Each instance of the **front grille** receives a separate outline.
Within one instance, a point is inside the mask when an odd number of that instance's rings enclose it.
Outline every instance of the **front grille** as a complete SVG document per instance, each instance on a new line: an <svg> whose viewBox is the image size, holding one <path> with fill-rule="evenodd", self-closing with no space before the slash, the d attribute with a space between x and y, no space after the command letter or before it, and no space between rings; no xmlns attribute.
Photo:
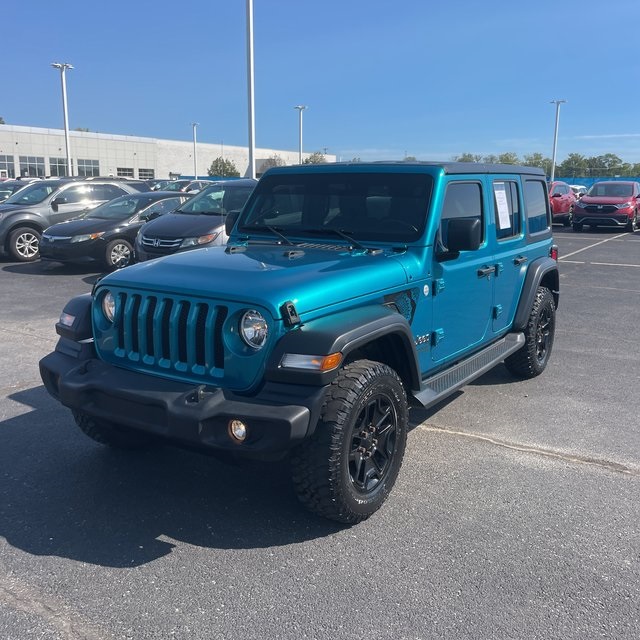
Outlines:
<svg viewBox="0 0 640 640"><path fill-rule="evenodd" d="M113 355L124 364L133 364L139 369L172 371L189 376L222 376L224 364L224 352L222 338L222 327L228 313L228 307L203 301L196 301L161 295L150 295L126 292L118 292L117 318L114 328L114 344Z"/></svg>
<svg viewBox="0 0 640 640"><path fill-rule="evenodd" d="M158 238L142 235L142 246L149 252L159 254L167 254L175 252L180 246L184 238Z"/></svg>
<svg viewBox="0 0 640 640"><path fill-rule="evenodd" d="M608 214L615 213L619 210L615 206L611 205L590 205L585 206L585 210L589 213L602 214Z"/></svg>

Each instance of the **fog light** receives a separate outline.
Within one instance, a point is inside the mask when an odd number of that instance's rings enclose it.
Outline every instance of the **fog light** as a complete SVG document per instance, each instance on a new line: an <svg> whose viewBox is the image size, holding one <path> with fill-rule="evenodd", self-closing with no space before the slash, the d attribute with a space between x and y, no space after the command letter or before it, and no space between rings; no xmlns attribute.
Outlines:
<svg viewBox="0 0 640 640"><path fill-rule="evenodd" d="M228 430L230 436L234 441L238 443L242 443L246 439L247 435L247 427L241 420L234 419L229 421Z"/></svg>

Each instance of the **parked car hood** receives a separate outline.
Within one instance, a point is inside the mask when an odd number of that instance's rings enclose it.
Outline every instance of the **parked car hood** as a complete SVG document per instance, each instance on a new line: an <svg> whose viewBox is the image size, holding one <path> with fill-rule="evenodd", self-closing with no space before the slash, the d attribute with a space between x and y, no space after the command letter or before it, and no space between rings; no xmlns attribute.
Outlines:
<svg viewBox="0 0 640 640"><path fill-rule="evenodd" d="M145 236L154 237L170 238L187 237L194 237L205 234L216 228L224 225L224 216L217 215L197 214L178 214L170 213L148 222L142 227L141 231Z"/></svg>
<svg viewBox="0 0 640 640"><path fill-rule="evenodd" d="M157 291L239 302L268 309L275 319L280 317L280 306L288 301L293 301L299 314L375 294L376 289L381 292L406 285L409 279L400 258L389 249L374 255L361 252L349 252L347 248L306 248L284 245L267 245L229 253L222 247L205 248L176 254L151 261L136 264L109 275L100 281L100 287L112 285L151 291Z"/></svg>
<svg viewBox="0 0 640 640"><path fill-rule="evenodd" d="M45 230L46 234L52 236L60 236L65 237L83 234L95 233L108 230L125 225L128 221L128 217L122 220L111 220L95 218L82 218L60 223L53 225Z"/></svg>
<svg viewBox="0 0 640 640"><path fill-rule="evenodd" d="M620 204L628 202L633 199L631 195L624 197L600 196L593 196L583 195L578 201L584 205L589 204Z"/></svg>

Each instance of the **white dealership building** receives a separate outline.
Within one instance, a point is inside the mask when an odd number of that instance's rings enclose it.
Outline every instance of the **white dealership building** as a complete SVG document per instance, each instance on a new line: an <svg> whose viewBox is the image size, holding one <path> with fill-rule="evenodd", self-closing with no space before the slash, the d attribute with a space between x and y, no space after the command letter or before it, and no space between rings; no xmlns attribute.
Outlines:
<svg viewBox="0 0 640 640"><path fill-rule="evenodd" d="M74 175L89 176L117 176L144 179L177 177L181 175L194 176L194 142L80 131L70 131L70 148ZM37 176L61 176L67 173L64 130L10 125L0 125L0 177ZM248 147L196 142L197 176L206 176L211 163L218 158L233 162L241 175L248 175L249 157ZM282 164L297 164L299 160L299 151L257 148L255 154L257 175L261 175L265 163L272 166L274 158ZM335 162L335 156L326 156L327 162ZM311 154L303 152L303 159Z"/></svg>

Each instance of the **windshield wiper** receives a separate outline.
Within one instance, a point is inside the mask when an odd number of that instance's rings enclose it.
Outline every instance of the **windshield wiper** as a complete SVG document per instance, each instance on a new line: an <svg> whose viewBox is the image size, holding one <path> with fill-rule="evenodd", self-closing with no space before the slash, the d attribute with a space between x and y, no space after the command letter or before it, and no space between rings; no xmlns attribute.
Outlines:
<svg viewBox="0 0 640 640"><path fill-rule="evenodd" d="M262 231L267 230L271 232L275 235L282 239L286 244L294 246L294 243L282 233L280 228L267 225L260 226L243 227L243 231L247 230L252 231Z"/></svg>
<svg viewBox="0 0 640 640"><path fill-rule="evenodd" d="M319 228L301 229L302 232L314 235L325 235L328 233L332 233L348 241L353 245L350 249L356 248L368 252L373 251L351 236L353 232L346 230L329 227L325 228Z"/></svg>

